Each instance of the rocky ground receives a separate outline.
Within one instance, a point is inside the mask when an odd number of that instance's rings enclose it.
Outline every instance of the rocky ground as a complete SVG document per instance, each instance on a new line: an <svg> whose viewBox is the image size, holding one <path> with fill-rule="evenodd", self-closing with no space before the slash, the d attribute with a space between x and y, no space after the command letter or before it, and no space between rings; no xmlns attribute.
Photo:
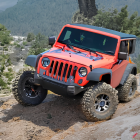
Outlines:
<svg viewBox="0 0 140 140"><path fill-rule="evenodd" d="M37 106L33 107L23 107L22 105L18 104L16 100L12 96L0 98L0 140L62 140L60 139L69 140L105 140L103 139L110 140L120 140L118 139L127 140L140 140L140 95L139 90L140 92L140 88L139 86L135 98L131 102L125 103L120 103L116 112L112 118L108 121L96 122L87 122L80 109L79 99L70 99L55 95L56 94L49 94L43 103Z"/></svg>

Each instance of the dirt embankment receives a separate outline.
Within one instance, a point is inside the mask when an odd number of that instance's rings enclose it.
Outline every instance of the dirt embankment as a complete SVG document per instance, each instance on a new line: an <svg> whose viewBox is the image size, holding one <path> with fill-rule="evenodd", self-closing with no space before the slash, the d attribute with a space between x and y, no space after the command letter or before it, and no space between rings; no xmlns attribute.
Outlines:
<svg viewBox="0 0 140 140"><path fill-rule="evenodd" d="M69 140L105 140L103 139L110 140L120 140L118 139L127 140L140 140L140 94L138 91L135 98L131 102L125 103L120 103L116 112L112 118L108 121L96 122L87 122L81 111L79 103L81 99L70 99L59 96L53 94L49 94L43 103L37 106L31 107L23 107L22 105L18 104L16 100L12 97L0 105L0 140L62 140L60 139ZM140 86L137 90L140 91Z"/></svg>
<svg viewBox="0 0 140 140"><path fill-rule="evenodd" d="M112 139L116 140L121 139L123 140L140 139L140 96L137 92L137 98L128 103L120 103L116 112L112 119L107 121L99 122L86 122L84 117L80 110L79 101L81 100L75 99L69 99L51 94L49 94L45 101L41 104L37 106L33 107L24 107L17 103L15 99L13 98L4 103L0 108L0 139L3 140L51 140L58 140L62 139L69 140L97 140L95 139L101 140L105 139L109 140ZM132 138L135 133L139 133L133 138Z"/></svg>

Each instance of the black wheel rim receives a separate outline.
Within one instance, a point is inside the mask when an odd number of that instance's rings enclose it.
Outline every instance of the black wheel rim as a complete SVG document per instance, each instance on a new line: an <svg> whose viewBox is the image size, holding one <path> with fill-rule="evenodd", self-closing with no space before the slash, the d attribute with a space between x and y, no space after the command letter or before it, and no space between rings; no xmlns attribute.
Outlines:
<svg viewBox="0 0 140 140"><path fill-rule="evenodd" d="M99 112L103 112L107 111L110 105L109 96L108 96L104 94L101 94L97 96L95 100L94 106L96 111Z"/></svg>
<svg viewBox="0 0 140 140"><path fill-rule="evenodd" d="M135 93L137 87L136 82L135 80L134 83L133 81L130 87L129 94L128 92L129 97L132 97Z"/></svg>
<svg viewBox="0 0 140 140"><path fill-rule="evenodd" d="M26 97L31 98L35 98L39 95L40 91L38 87L39 86L34 85L34 79L31 77L30 77L26 79L24 83L24 92Z"/></svg>

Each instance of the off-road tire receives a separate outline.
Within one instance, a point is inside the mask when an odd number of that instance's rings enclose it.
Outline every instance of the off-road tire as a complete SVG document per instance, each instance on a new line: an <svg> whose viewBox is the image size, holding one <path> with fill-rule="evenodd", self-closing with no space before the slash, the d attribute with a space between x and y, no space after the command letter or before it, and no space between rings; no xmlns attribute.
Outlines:
<svg viewBox="0 0 140 140"><path fill-rule="evenodd" d="M32 106L40 104L46 97L47 95L47 90L42 88L41 86L39 87L40 86L36 87L39 88L40 92L38 96L34 98L30 98L25 96L24 94L25 94L23 89L23 85L25 78L29 77L34 78L34 71L23 71L25 72L21 73L18 74L13 82L12 87L12 92L15 98L18 102L24 106Z"/></svg>
<svg viewBox="0 0 140 140"><path fill-rule="evenodd" d="M119 101L126 102L130 101L134 98L135 92L137 89L137 80L135 76L131 74L130 74L127 80L124 84L124 85L121 86L117 88L118 92L118 97ZM134 92L134 95L133 93L131 97L129 94L132 83L135 84L136 88L133 92Z"/></svg>
<svg viewBox="0 0 140 140"><path fill-rule="evenodd" d="M108 84L101 82L103 83L98 83L97 85L90 87L85 92L81 102L82 108L82 110L88 121L98 121L107 120L111 118L115 112L117 108L118 104L118 94L117 96L118 91L113 88ZM110 101L110 105L108 109L106 111L102 112L98 112L94 106L95 101L96 99L100 94L104 94L108 96Z"/></svg>

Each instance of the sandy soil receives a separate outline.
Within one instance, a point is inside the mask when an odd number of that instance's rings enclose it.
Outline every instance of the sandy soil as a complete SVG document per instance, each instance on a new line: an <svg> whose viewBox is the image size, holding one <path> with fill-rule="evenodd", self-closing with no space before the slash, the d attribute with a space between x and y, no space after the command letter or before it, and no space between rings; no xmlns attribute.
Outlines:
<svg viewBox="0 0 140 140"><path fill-rule="evenodd" d="M59 96L53 94L49 94L43 103L37 106L33 107L23 107L22 105L18 104L16 100L12 97L0 105L0 140L62 140L60 139L69 140L105 140L103 139L110 140L120 140L118 139L127 140L140 140L140 93L136 91L136 96L131 102L125 103L120 103L116 112L112 118L108 121L96 122L87 122L80 109L80 104L79 106L80 99L70 99Z"/></svg>

